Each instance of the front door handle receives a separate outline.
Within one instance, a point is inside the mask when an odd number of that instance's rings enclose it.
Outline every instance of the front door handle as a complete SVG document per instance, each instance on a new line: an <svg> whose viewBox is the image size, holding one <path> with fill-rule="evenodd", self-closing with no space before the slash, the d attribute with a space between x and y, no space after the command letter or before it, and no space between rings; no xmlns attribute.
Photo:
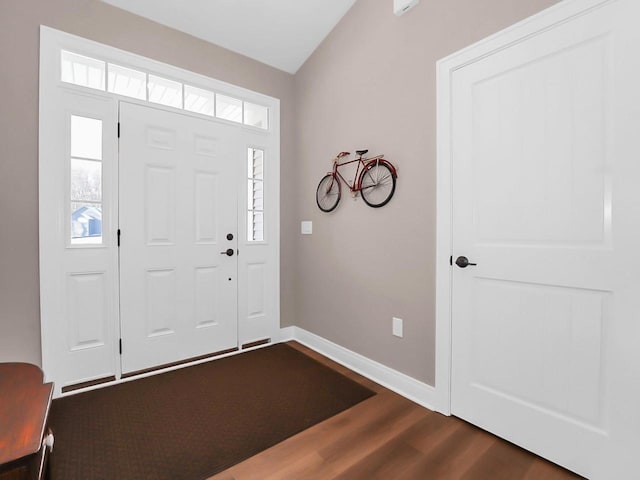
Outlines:
<svg viewBox="0 0 640 480"><path fill-rule="evenodd" d="M234 249L230 248L225 251L219 253L223 254L221 255L226 255L230 257L234 255Z"/></svg>
<svg viewBox="0 0 640 480"><path fill-rule="evenodd" d="M459 256L456 260L455 262L457 266L461 268L465 268L468 266L474 266L478 265L475 263L470 263L467 257L463 256Z"/></svg>

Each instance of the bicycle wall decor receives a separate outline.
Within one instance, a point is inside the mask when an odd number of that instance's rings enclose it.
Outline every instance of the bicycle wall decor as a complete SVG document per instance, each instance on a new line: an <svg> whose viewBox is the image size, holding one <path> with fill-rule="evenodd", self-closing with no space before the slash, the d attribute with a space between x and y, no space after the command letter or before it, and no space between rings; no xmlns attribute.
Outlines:
<svg viewBox="0 0 640 480"><path fill-rule="evenodd" d="M332 160L333 164L332 171L328 172L319 182L316 193L316 201L319 208L325 212L331 212L336 208L341 198L341 180L355 194L360 193L365 203L371 207L378 208L387 204L394 194L396 185L397 171L393 164L384 158L384 154L375 157L363 158L369 150L356 150L357 158L352 160L341 162L342 158L350 156L350 152L341 152ZM340 172L339 167L358 162L353 180L350 184Z"/></svg>

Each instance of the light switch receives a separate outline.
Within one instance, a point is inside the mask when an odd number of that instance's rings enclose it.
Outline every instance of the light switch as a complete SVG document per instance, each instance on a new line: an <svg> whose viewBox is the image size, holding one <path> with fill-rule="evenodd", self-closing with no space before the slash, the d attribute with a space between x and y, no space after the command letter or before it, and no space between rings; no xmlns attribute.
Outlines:
<svg viewBox="0 0 640 480"><path fill-rule="evenodd" d="M308 235L312 234L313 230L312 221L302 221L301 224L301 233L304 234Z"/></svg>
<svg viewBox="0 0 640 480"><path fill-rule="evenodd" d="M394 336L402 338L403 336L403 320L399 318L393 317L392 320L392 333Z"/></svg>

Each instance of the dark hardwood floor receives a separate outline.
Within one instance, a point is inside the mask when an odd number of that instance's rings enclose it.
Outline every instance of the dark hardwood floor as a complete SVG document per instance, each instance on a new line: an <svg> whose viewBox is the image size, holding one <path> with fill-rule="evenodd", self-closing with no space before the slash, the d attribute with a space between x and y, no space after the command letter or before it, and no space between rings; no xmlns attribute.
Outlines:
<svg viewBox="0 0 640 480"><path fill-rule="evenodd" d="M351 480L397 479L416 480L439 479L492 480L560 480L581 478L526 451L454 417L447 417L428 410L363 377L295 342L290 345L377 392L375 396L211 478L210 480L258 480L330 479Z"/></svg>

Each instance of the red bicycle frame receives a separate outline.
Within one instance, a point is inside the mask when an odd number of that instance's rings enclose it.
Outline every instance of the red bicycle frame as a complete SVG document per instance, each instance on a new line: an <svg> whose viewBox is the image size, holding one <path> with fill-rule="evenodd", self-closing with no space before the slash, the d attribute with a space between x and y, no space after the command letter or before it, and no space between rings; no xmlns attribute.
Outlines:
<svg viewBox="0 0 640 480"><path fill-rule="evenodd" d="M387 165L390 169L394 177L397 177L397 172L394 166L382 157L385 155L379 155L375 157L365 158L361 155L357 158L352 160L340 163L339 160L345 156L350 155L350 152L341 152L333 161L333 168L331 172L327 172L335 178L340 178L349 188L351 192L357 192L362 190L362 177L370 165L374 163L381 163ZM339 171L338 168L358 161L358 164L354 176L353 182L349 183Z"/></svg>

